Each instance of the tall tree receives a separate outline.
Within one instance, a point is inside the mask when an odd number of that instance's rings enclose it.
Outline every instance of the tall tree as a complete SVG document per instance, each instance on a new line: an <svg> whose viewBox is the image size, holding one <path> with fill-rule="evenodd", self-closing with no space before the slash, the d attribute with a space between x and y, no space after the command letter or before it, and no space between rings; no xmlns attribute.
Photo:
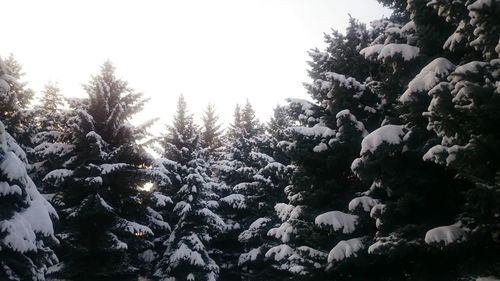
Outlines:
<svg viewBox="0 0 500 281"><path fill-rule="evenodd" d="M167 214L173 227L172 232L160 239L164 248L160 256L154 275L162 280L202 280L213 281L218 279L219 273L219 267L212 257L211 241L213 236L225 228L223 220L214 212L218 206L213 188L215 184L210 177L211 173L208 163L202 158L202 150L197 129L192 120L192 116L187 113L187 106L182 96L178 100L178 107L172 126L167 126L168 132L163 137L161 144L165 152L164 157L156 160L154 166L157 182L156 189L157 193L167 198L172 198L174 205L172 212Z"/></svg>
<svg viewBox="0 0 500 281"><path fill-rule="evenodd" d="M171 126L167 126L167 133L162 138L161 144L163 151L163 157L179 163L183 165L187 164L193 158L193 154L198 146L199 136L197 128L194 124L192 114L189 114L185 100L183 95L181 94L178 99L177 104L177 109Z"/></svg>
<svg viewBox="0 0 500 281"><path fill-rule="evenodd" d="M208 104L206 109L203 114L202 118L203 124L201 135L201 143L203 148L207 148L211 153L217 148L221 145L221 136L222 134L221 125L219 122L219 118L216 112L215 106L212 104Z"/></svg>
<svg viewBox="0 0 500 281"><path fill-rule="evenodd" d="M64 276L78 279L99 278L108 278L130 274L138 271L145 265L139 254L152 247L150 240L153 235L152 228L166 228L146 202L150 195L140 190L144 184L150 180L149 172L146 168L152 161L151 157L139 143L146 133L145 127L135 127L129 123L129 119L142 108L144 101L139 94L130 89L125 81L116 78L111 62L106 62L101 67L100 73L92 78L84 87L90 97L79 102L74 102L73 116L68 120L71 148L71 157L60 167L48 173L43 180L55 188L57 196L61 198L60 211L61 219L59 236L63 244L59 252L62 262L59 274Z"/></svg>
<svg viewBox="0 0 500 281"><path fill-rule="evenodd" d="M32 146L31 139L34 128L34 123L29 121L33 119L33 112L29 108L34 92L27 87L27 82L21 81L24 74L21 64L11 55L4 61L0 59L0 75L2 83L0 90L0 117L3 121L6 129L17 141L25 150L30 150Z"/></svg>

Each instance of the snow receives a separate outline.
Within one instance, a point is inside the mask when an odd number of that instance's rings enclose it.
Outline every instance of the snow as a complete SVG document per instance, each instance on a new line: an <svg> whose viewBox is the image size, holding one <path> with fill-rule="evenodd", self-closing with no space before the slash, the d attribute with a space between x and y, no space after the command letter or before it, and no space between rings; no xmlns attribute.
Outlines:
<svg viewBox="0 0 500 281"><path fill-rule="evenodd" d="M393 44L388 44L386 45L381 49L379 54L377 58L379 60L384 60L388 58L391 58L397 55L401 55L405 61L409 61L417 57L419 54L420 49L417 47L406 44L397 44L391 43Z"/></svg>
<svg viewBox="0 0 500 281"><path fill-rule="evenodd" d="M139 254L139 258L146 263L150 263L157 259L158 255L153 251L150 249L147 250Z"/></svg>
<svg viewBox="0 0 500 281"><path fill-rule="evenodd" d="M368 196L362 196L353 199L350 201L348 207L349 211L353 211L359 207L359 206L363 206L362 207L365 212L370 212L373 206L377 205L380 202L376 199L374 199Z"/></svg>
<svg viewBox="0 0 500 281"><path fill-rule="evenodd" d="M404 25L401 29L401 32L406 32L415 31L416 29L414 21L410 21Z"/></svg>
<svg viewBox="0 0 500 281"><path fill-rule="evenodd" d="M222 219L216 214L207 208L203 208L195 212L199 215L200 215L204 216L206 220L212 223L213 225L218 227L219 228L224 228L227 226L226 225Z"/></svg>
<svg viewBox="0 0 500 281"><path fill-rule="evenodd" d="M287 128L289 130L299 134L306 136L315 137L324 137L324 138L333 136L335 135L335 131L325 126L318 124L317 124L312 127L306 127L300 126Z"/></svg>
<svg viewBox="0 0 500 281"><path fill-rule="evenodd" d="M0 155L3 154L2 161L0 164L0 173L7 178L8 182L0 182L1 194L18 194L23 197L23 204L17 205L20 210L5 218L0 223L0 231L2 235L0 242L2 247L8 247L15 251L22 253L30 251L36 251L40 245L36 236L39 234L49 237L54 237L53 226L51 216L57 218L57 214L55 210L38 191L31 179L27 175L25 163L19 159L17 155L12 150L12 146L15 142L5 130L3 125L0 121ZM12 181L16 183L11 185L8 181ZM19 149L16 144L15 149Z"/></svg>
<svg viewBox="0 0 500 281"><path fill-rule="evenodd" d="M251 249L249 252L244 253L240 255L238 261L238 265L241 265L250 261L255 261L257 258L262 252L262 248L260 247L258 248Z"/></svg>
<svg viewBox="0 0 500 281"><path fill-rule="evenodd" d="M476 74L489 63L485 62L479 61L471 61L471 62L458 66L453 73L455 75L463 76L464 75L472 74ZM452 83L455 83L462 79L458 77L452 80Z"/></svg>
<svg viewBox="0 0 500 281"><path fill-rule="evenodd" d="M375 218L379 217L379 216L385 212L386 205L384 204L375 204L371 209L370 213L370 217Z"/></svg>
<svg viewBox="0 0 500 281"><path fill-rule="evenodd" d="M28 180L28 184L26 189L28 197L29 203L29 207L22 212L21 214L27 222L29 222L32 228L36 233L40 233L46 236L53 236L54 232L52 223L51 216L57 218L57 214L55 210L45 199L38 191L33 183L29 177Z"/></svg>
<svg viewBox="0 0 500 281"><path fill-rule="evenodd" d="M220 199L220 201L225 203L232 207L232 208L241 209L246 209L247 207L245 203L245 196L241 194L231 194L227 196Z"/></svg>
<svg viewBox="0 0 500 281"><path fill-rule="evenodd" d="M22 195L22 191L20 187L17 185L11 185L6 182L0 182L0 195L3 196L8 195L12 195L16 194L20 196Z"/></svg>
<svg viewBox="0 0 500 281"><path fill-rule="evenodd" d="M493 276L488 276L486 277L479 277L474 281L500 281L500 279L497 278Z"/></svg>
<svg viewBox="0 0 500 281"><path fill-rule="evenodd" d="M305 271L305 267L300 265L294 265L289 268L289 271L294 274L298 274L305 275L306 273Z"/></svg>
<svg viewBox="0 0 500 281"><path fill-rule="evenodd" d="M362 155L368 152L374 153L381 144L385 143L393 145L399 144L402 142L402 138L405 134L402 126L396 125L386 125L381 127L374 131L364 138L361 144L361 148L360 155Z"/></svg>
<svg viewBox="0 0 500 281"><path fill-rule="evenodd" d="M321 225L332 226L335 231L342 229L342 232L345 234L352 233L355 229L355 227L358 221L358 216L344 213L339 211L331 211L318 215L315 219L315 225Z"/></svg>
<svg viewBox="0 0 500 281"><path fill-rule="evenodd" d="M307 246L301 246L297 248L297 252L298 252L309 257L316 258L324 258L328 255L324 252Z"/></svg>
<svg viewBox="0 0 500 281"><path fill-rule="evenodd" d="M156 201L156 207L163 207L167 205L168 203L172 204L173 202L171 198L162 194L159 192L153 192L152 194Z"/></svg>
<svg viewBox="0 0 500 281"><path fill-rule="evenodd" d="M326 78L332 80L340 85L341 87L349 89L353 89L357 91L363 91L365 90L365 86L352 77L347 77L344 75L333 72L327 72L324 74ZM331 97L329 92L329 97Z"/></svg>
<svg viewBox="0 0 500 281"><path fill-rule="evenodd" d="M73 170L63 169L57 169L48 173L43 179L43 181L52 181L54 180L56 184L64 180L64 179L73 175Z"/></svg>
<svg viewBox="0 0 500 281"><path fill-rule="evenodd" d="M274 237L281 240L284 244L290 241L291 235L297 233L297 231L293 226L293 225L288 222L283 222L279 227L270 229L267 234L269 236Z"/></svg>
<svg viewBox="0 0 500 281"><path fill-rule="evenodd" d="M339 131L337 134L337 136L343 132L343 120L341 119L347 119L354 124L355 124L356 129L361 132L363 132L363 135L367 135L367 132L363 123L357 120L357 118L352 114L351 114L350 110L345 109L337 113L336 116L337 121L336 124L338 128L339 126Z"/></svg>
<svg viewBox="0 0 500 281"><path fill-rule="evenodd" d="M285 221L288 217L292 211L295 207L295 206L284 203L277 203L274 208L277 213L279 218L283 221Z"/></svg>
<svg viewBox="0 0 500 281"><path fill-rule="evenodd" d="M365 48L360 51L360 54L364 56L367 59L373 58L377 56L381 51L384 46L383 44L376 44Z"/></svg>
<svg viewBox="0 0 500 281"><path fill-rule="evenodd" d="M10 219L0 221L0 231L5 234L1 242L3 247L4 245L13 250L18 252L23 253L30 251L36 251L37 248L36 243L36 236L34 231L30 224L23 216L16 212Z"/></svg>
<svg viewBox="0 0 500 281"><path fill-rule="evenodd" d="M427 65L412 79L408 85L408 88L399 99L403 103L407 103L415 100L414 93L429 91L431 89L436 85L454 69L455 69L455 65L445 58L440 57L435 59Z"/></svg>
<svg viewBox="0 0 500 281"><path fill-rule="evenodd" d="M445 246L451 243L464 241L466 238L466 231L460 227L460 224L453 224L453 225L437 227L430 230L426 232L425 237L425 242L428 244L444 242Z"/></svg>
<svg viewBox="0 0 500 281"><path fill-rule="evenodd" d="M118 238L116 235L110 232L107 232L108 236L110 237L112 242L114 243L112 247L114 249L120 250L124 250L128 249L128 245L120 240Z"/></svg>
<svg viewBox="0 0 500 281"><path fill-rule="evenodd" d="M132 234L141 235L147 234L149 235L153 235L153 234L152 230L148 227L144 225L131 221L129 221L125 219L120 219L117 224L117 227L123 230Z"/></svg>
<svg viewBox="0 0 500 281"><path fill-rule="evenodd" d="M461 20L457 27L455 31L452 35L448 37L443 46L443 49L448 49L453 51L464 39L464 35L467 23L463 20Z"/></svg>
<svg viewBox="0 0 500 281"><path fill-rule="evenodd" d="M113 164L104 164L100 165L101 171L101 175L106 175L122 168L128 166L128 164L124 163L117 163Z"/></svg>
<svg viewBox="0 0 500 281"><path fill-rule="evenodd" d="M364 248L364 246L360 238L352 238L354 239L344 240L340 241L330 252L328 255L328 262L330 263L334 261L338 261L351 257L355 257L357 256L356 252L360 251L359 250Z"/></svg>
<svg viewBox="0 0 500 281"><path fill-rule="evenodd" d="M486 8L490 8L492 5L492 0L478 0L473 3L467 6L467 8L469 11L485 9Z"/></svg>
<svg viewBox="0 0 500 281"><path fill-rule="evenodd" d="M205 266L205 263L200 253L196 251L191 250L187 245L181 242L180 242L178 247L172 254L169 259L171 264L173 265L177 265L182 261L188 261L191 265L200 266Z"/></svg>
<svg viewBox="0 0 500 281"><path fill-rule="evenodd" d="M282 244L277 246L273 247L266 252L265 257L268 258L274 258L275 261L280 261L290 256L294 253L293 249L289 246L285 244Z"/></svg>
<svg viewBox="0 0 500 281"><path fill-rule="evenodd" d="M1 92L8 93L10 90L10 86L4 79L0 79L0 86Z"/></svg>
<svg viewBox="0 0 500 281"><path fill-rule="evenodd" d="M327 144L326 144L322 142L320 143L313 148L313 151L318 153L321 152L328 150L328 148Z"/></svg>
<svg viewBox="0 0 500 281"><path fill-rule="evenodd" d="M7 151L5 154L3 161L0 164L0 170L7 178L9 180L24 179L27 175L25 165L12 151Z"/></svg>

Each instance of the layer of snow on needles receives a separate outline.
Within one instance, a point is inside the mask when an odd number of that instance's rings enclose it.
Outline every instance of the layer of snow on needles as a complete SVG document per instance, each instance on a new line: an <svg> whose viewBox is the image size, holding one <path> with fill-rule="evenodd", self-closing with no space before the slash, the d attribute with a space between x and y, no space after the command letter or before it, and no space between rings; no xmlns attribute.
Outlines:
<svg viewBox="0 0 500 281"><path fill-rule="evenodd" d="M379 203L379 201L368 196L360 196L362 197L357 197L351 200L348 206L350 212L358 208L358 206L362 206L363 210L366 212L370 212L372 208L373 207Z"/></svg>
<svg viewBox="0 0 500 281"><path fill-rule="evenodd" d="M428 231L425 236L425 241L427 244L444 242L445 245L452 243L457 242L463 241L466 237L466 231L457 224L453 224L453 225L437 227Z"/></svg>
<svg viewBox="0 0 500 281"><path fill-rule="evenodd" d="M312 127L305 127L301 126L297 127L290 127L289 130L291 130L297 133L305 136L318 137L327 137L334 136L336 132L333 130L325 126L319 125L321 124L317 124Z"/></svg>
<svg viewBox="0 0 500 281"><path fill-rule="evenodd" d="M332 226L335 231L341 229L344 234L352 233L355 229L356 223L357 225L358 216L344 213L339 211L330 211L317 216L315 219L315 224L319 225L323 225Z"/></svg>
<svg viewBox="0 0 500 281"><path fill-rule="evenodd" d="M396 55L401 55L405 61L408 61L413 59L418 56L419 52L419 48L417 47L406 44L388 44L383 47L378 56L377 59L382 60L383 60L387 58L393 57Z"/></svg>
<svg viewBox="0 0 500 281"><path fill-rule="evenodd" d="M315 152L319 152L317 153L322 152L328 150L328 148L327 144L326 144L322 142L320 143L313 148L314 153Z"/></svg>
<svg viewBox="0 0 500 281"><path fill-rule="evenodd" d="M371 133L363 139L361 146L361 150L360 155L362 155L369 151L373 153L382 143L393 144L399 144L402 142L402 138L405 134L402 126L396 125L386 125L379 128Z"/></svg>
<svg viewBox="0 0 500 281"><path fill-rule="evenodd" d="M239 256L238 265L241 265L249 261L255 261L262 251L263 250L259 247L260 248L255 248L246 253L244 253Z"/></svg>
<svg viewBox="0 0 500 281"><path fill-rule="evenodd" d="M360 238L352 238L354 239L340 241L330 252L328 256L328 262L330 263L334 261L339 261L344 259L345 258L353 257L357 256L356 252L364 248L364 246Z"/></svg>
<svg viewBox="0 0 500 281"><path fill-rule="evenodd" d="M418 75L416 75L408 85L408 88L403 94L400 98L400 101L404 103L410 102L414 100L413 93L428 91L440 82L441 78L445 77L455 69L455 65L445 58L440 57L435 59L422 69Z"/></svg>
<svg viewBox="0 0 500 281"><path fill-rule="evenodd" d="M370 46L363 49L359 53L368 59L376 57L379 60L383 60L387 58L393 57L396 55L401 55L405 61L411 60L418 56L419 52L419 48L417 47L406 44L389 44L385 45L381 44L377 44Z"/></svg>
<svg viewBox="0 0 500 281"><path fill-rule="evenodd" d="M500 281L500 279L497 278L493 276L488 276L486 277L479 277L474 281Z"/></svg>

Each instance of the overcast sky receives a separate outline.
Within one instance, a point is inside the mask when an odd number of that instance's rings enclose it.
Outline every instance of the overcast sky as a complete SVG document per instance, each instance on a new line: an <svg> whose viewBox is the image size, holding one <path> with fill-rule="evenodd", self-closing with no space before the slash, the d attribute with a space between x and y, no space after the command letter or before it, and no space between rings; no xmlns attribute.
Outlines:
<svg viewBox="0 0 500 281"><path fill-rule="evenodd" d="M151 100L138 120L160 116L160 127L172 117L178 95L182 92L197 120L208 102L214 103L224 121L230 121L235 103L244 103L247 97L255 108L260 119L265 121L272 113L272 108L288 97L307 97L302 83L309 80L306 73L307 49L323 46L323 34L333 28L344 32L348 21L348 13L363 22L390 15L390 11L383 8L374 0L197 0L159 1L63 0L31 1L18 0L2 2L2 19L0 56L6 57L11 52L23 64L27 80L35 91L40 91L48 80L58 81L65 96L86 96L80 85L89 80L90 75L96 74L104 61L109 59L116 65L118 75Z"/></svg>

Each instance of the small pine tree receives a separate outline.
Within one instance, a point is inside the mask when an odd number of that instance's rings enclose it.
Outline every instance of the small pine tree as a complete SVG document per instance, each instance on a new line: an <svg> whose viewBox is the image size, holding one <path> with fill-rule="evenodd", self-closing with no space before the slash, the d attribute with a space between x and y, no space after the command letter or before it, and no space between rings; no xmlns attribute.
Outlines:
<svg viewBox="0 0 500 281"><path fill-rule="evenodd" d="M206 109L202 117L203 125L201 135L201 144L203 148L208 149L210 153L213 153L215 149L221 146L221 137L222 133L221 126L219 123L219 118L216 112L214 104L208 104Z"/></svg>
<svg viewBox="0 0 500 281"><path fill-rule="evenodd" d="M187 164L193 157L193 154L198 146L199 136L196 126L194 124L192 115L188 113L187 105L183 95L180 95L177 102L177 107L172 126L167 126L168 133L164 135L161 144L163 151L163 157L179 163L183 165Z"/></svg>

